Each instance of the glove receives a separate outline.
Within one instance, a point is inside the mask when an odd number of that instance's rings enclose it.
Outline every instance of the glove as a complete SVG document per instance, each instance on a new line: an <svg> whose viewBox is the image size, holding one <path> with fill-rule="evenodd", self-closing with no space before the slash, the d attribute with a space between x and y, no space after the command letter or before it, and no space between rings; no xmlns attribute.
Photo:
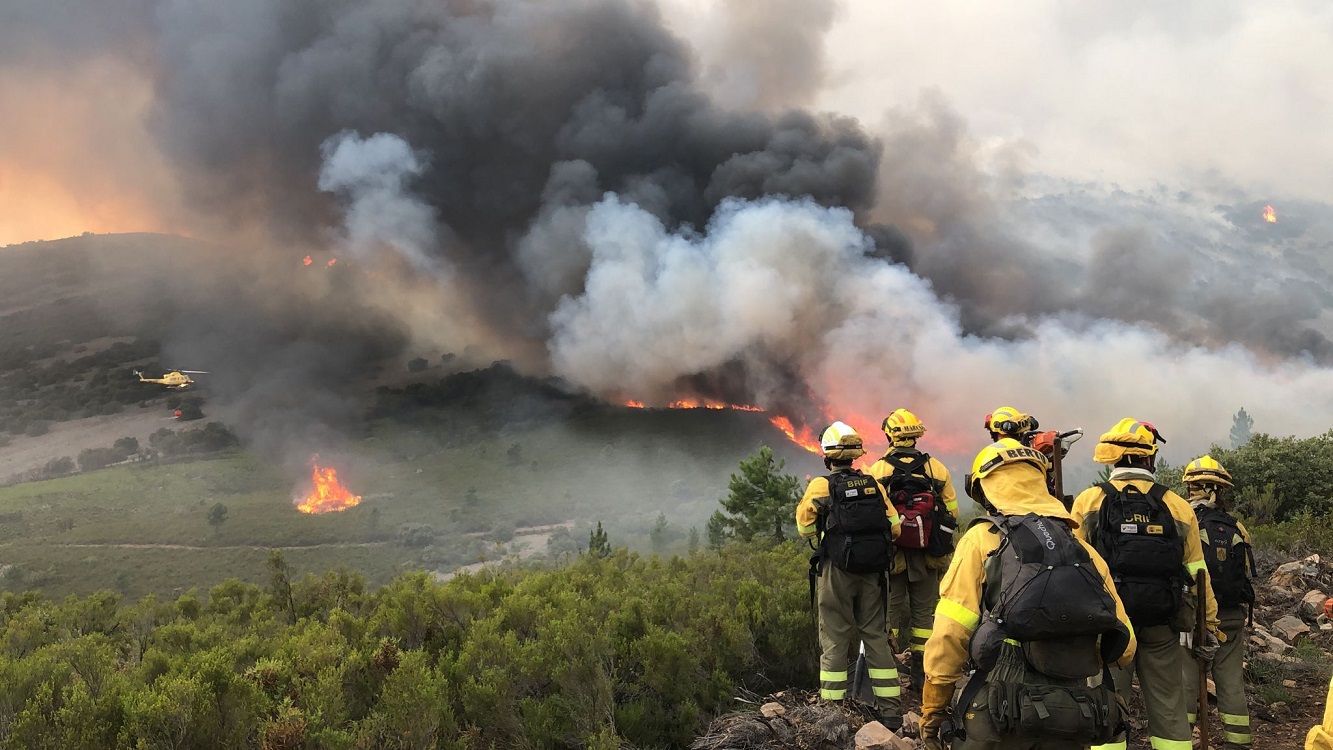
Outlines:
<svg viewBox="0 0 1333 750"><path fill-rule="evenodd" d="M1208 630L1202 643L1195 643L1193 649L1193 654L1196 659L1206 664L1211 664L1215 657L1219 648L1219 642L1215 633Z"/></svg>
<svg viewBox="0 0 1333 750"><path fill-rule="evenodd" d="M920 727L919 737L924 746L925 750L944 750L946 746L941 736L941 729L950 716L949 712L938 712L923 717Z"/></svg>

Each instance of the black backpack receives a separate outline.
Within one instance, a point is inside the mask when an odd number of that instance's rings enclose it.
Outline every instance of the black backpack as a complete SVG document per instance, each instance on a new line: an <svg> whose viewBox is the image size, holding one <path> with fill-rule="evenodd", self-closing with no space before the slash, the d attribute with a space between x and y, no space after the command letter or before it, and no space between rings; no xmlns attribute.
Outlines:
<svg viewBox="0 0 1333 750"><path fill-rule="evenodd" d="M890 569L893 561L892 526L887 514L886 500L878 481L870 475L853 470L849 472L838 472L827 476L830 503L828 511L820 516L822 528L821 555L831 561L834 566L849 573L881 573Z"/></svg>
<svg viewBox="0 0 1333 750"><path fill-rule="evenodd" d="M1097 485L1105 493L1092 534L1092 545L1107 563L1119 594L1135 628L1168 624L1182 604L1184 540L1164 499L1167 487L1155 483L1146 494L1130 483L1120 490L1108 481Z"/></svg>
<svg viewBox="0 0 1333 750"><path fill-rule="evenodd" d="M1255 600L1255 592L1250 578L1256 574L1251 545L1245 542L1237 521L1233 516L1215 507L1200 506L1195 509L1203 543L1203 551L1213 591L1219 605L1223 607L1243 607L1252 605Z"/></svg>
<svg viewBox="0 0 1333 750"><path fill-rule="evenodd" d="M925 469L930 459L928 454L907 455L888 453L883 460L892 467L892 471L883 481L890 498L903 520L897 546L901 549L921 550L930 555L940 557L950 554L954 548L953 533L957 524L939 494L939 488L934 479L926 474Z"/></svg>
<svg viewBox="0 0 1333 750"><path fill-rule="evenodd" d="M1007 737L1061 739L1084 745L1105 743L1119 731L1120 717L1108 666L1128 645L1129 634L1118 622L1116 605L1090 555L1063 520L1034 514L983 518L1002 536L999 546L984 562L983 620L971 639L971 658L978 668L959 700L962 711L976 711L987 705L995 737L976 736L977 741L992 741ZM1103 683L1097 688L1087 688L1087 678L1102 673ZM985 691L985 702L974 702Z"/></svg>

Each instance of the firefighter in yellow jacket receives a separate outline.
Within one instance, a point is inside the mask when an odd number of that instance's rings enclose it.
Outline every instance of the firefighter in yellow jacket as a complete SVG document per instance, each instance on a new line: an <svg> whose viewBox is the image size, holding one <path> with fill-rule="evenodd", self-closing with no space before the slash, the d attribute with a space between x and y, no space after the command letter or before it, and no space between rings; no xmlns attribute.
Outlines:
<svg viewBox="0 0 1333 750"><path fill-rule="evenodd" d="M1230 750L1248 750L1252 742L1243 671L1246 647L1245 624L1254 602L1252 540L1246 527L1231 514L1233 481L1228 471L1215 459L1206 455L1189 463L1183 471L1183 480L1188 490L1188 500L1196 515L1212 590L1217 601L1221 632L1226 637L1216 653L1211 669L1216 686L1218 710L1224 726L1224 746ZM1185 655L1183 678L1187 692L1187 704L1191 712L1198 710L1198 667L1190 655ZM1192 712L1189 719L1192 724L1197 718Z"/></svg>
<svg viewBox="0 0 1333 750"><path fill-rule="evenodd" d="M1114 575L1118 591L1127 606L1139 645L1133 664L1115 673L1116 687L1128 697L1133 676L1137 672L1153 750L1191 750L1192 733L1187 715L1185 690L1181 683L1183 655L1179 646L1179 634L1192 629L1192 617L1182 598L1182 589L1191 585L1198 571L1207 571L1194 511L1185 500L1154 480L1155 458L1163 438L1152 424L1126 417L1101 436L1094 450L1094 461L1114 466L1107 481L1083 491L1074 501L1071 512L1079 524L1077 534L1099 551ZM1204 603L1209 632L1205 643L1194 645L1195 655L1210 661L1218 646L1217 606L1210 587L1194 596ZM1127 747L1123 737L1100 747L1117 750Z"/></svg>
<svg viewBox="0 0 1333 750"><path fill-rule="evenodd" d="M958 515L957 496L948 470L940 461L918 450L915 444L927 429L916 415L905 409L897 409L884 420L882 428L891 445L889 451L868 470L888 491L890 499L906 522L899 537L890 579L889 625L894 640L900 645L902 633L909 633L912 660L911 686L919 691L924 683L923 656L939 596L939 583L942 572L948 567Z"/></svg>
<svg viewBox="0 0 1333 750"><path fill-rule="evenodd" d="M859 645L863 645L874 706L885 726L895 730L901 726L901 686L886 627L888 591L887 572L892 563L892 539L898 535L901 520L876 479L853 468L851 464L865 453L860 436L848 425L836 421L821 434L821 447L829 476L812 478L796 511L796 523L802 538L818 538L818 578L816 586L820 656L820 697L827 701L840 701L847 698Z"/></svg>
<svg viewBox="0 0 1333 750"><path fill-rule="evenodd" d="M1101 680L1088 680L1112 663L1128 663L1136 649L1132 628L1102 558L1071 532L1077 523L1046 489L1047 461L1041 453L1010 438L1002 438L978 454L964 486L990 516L973 524L962 536L943 580L931 635L925 651L926 686L923 693L921 737L928 750L940 750L949 738L940 734L948 719L962 732L962 750L1059 750L1087 747L1096 729L1098 739L1112 735L1117 727L1114 691ZM1039 612L1064 606L1095 610L1096 617L1064 617L1068 612L1048 612L1055 626L1042 636L1021 625ZM1014 566L1027 561L1030 576L1060 567L1067 577L1026 584ZM959 703L959 714L952 713L955 688L969 659L978 666ZM1024 591L1047 599L1021 613ZM1047 567L1043 554L1059 554L1058 566ZM1080 621L1090 625L1083 633L1068 624ZM1082 669L1074 672L1053 668L1062 663ZM1070 722L1090 722L1076 729Z"/></svg>
<svg viewBox="0 0 1333 750"><path fill-rule="evenodd" d="M1309 730L1306 737L1304 750L1333 750L1333 682L1330 682L1328 695L1326 699L1326 705L1322 725L1316 726Z"/></svg>

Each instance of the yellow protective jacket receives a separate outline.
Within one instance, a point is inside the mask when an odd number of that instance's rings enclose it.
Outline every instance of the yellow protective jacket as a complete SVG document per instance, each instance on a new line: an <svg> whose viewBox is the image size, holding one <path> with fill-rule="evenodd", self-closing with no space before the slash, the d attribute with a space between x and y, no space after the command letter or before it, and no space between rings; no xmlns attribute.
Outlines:
<svg viewBox="0 0 1333 750"><path fill-rule="evenodd" d="M977 523L967 530L957 544L952 562L943 577L931 636L926 645L925 658L926 685L923 691L922 713L925 718L948 710L953 697L955 684L962 678L964 666L968 660L972 635L980 624L983 612L983 592L986 559L1000 546L1001 538L990 523ZM1062 520L1077 530L1077 523L1064 508L1047 490L1044 477L1039 471L1003 470L984 482L987 496L999 512L1007 516L1031 513ZM1133 658L1137 645L1127 614L1116 591L1106 564L1091 546L1080 540L1098 570L1107 591L1115 601L1117 618L1128 636L1128 645L1116 661L1117 666L1127 665Z"/></svg>
<svg viewBox="0 0 1333 750"><path fill-rule="evenodd" d="M799 534L805 538L813 538L818 534L817 523L820 516L827 511L830 501L829 481L825 475L811 480L796 510L796 522ZM887 494L881 485L881 490L886 507L886 514L892 525L891 537L895 539L899 536L901 528L901 518L896 509L888 499ZM838 469L842 473L852 473L852 469Z"/></svg>
<svg viewBox="0 0 1333 750"><path fill-rule="evenodd" d="M1316 726L1309 730L1305 742L1305 750L1333 750L1333 682L1331 682L1327 699L1322 725Z"/></svg>
<svg viewBox="0 0 1333 750"><path fill-rule="evenodd" d="M948 469L937 459L930 457L922 467L925 474L935 487L936 492L956 521L959 516L957 497ZM873 476L887 489L887 480L894 470L894 466L886 459L891 455L904 456L913 459L922 453L914 448L893 448L886 455L871 466L868 472ZM897 550L892 571L895 575L906 569L905 550ZM948 556L940 557L927 556L930 562L928 566L936 570L944 568L948 560Z"/></svg>
<svg viewBox="0 0 1333 750"><path fill-rule="evenodd" d="M1178 495L1168 490L1164 496L1164 501L1176 523L1177 531L1184 541L1184 553L1182 561L1185 576L1192 585L1197 572L1202 570L1207 577L1207 566L1203 554L1197 519L1191 505ZM1075 533L1084 541L1089 541L1089 532L1105 498L1105 493L1096 485L1079 494L1072 505L1071 514L1079 523ZM1152 473L1138 468L1122 467L1111 470L1110 483L1118 489L1130 484L1146 494L1155 482ZM1209 629L1222 641L1226 637L1220 632L1216 601L1210 582L1202 593L1205 604L1206 621Z"/></svg>

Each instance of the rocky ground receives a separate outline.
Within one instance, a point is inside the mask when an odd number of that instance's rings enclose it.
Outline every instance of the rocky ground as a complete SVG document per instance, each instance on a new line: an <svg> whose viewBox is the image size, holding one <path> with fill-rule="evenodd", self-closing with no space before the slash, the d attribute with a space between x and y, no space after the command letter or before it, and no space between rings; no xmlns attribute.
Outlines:
<svg viewBox="0 0 1333 750"><path fill-rule="evenodd" d="M1258 598L1252 627L1249 632L1246 672L1255 750L1300 750L1307 730L1322 720L1330 673L1333 669L1333 623L1323 607L1333 589L1333 565L1314 555L1279 565L1256 586ZM751 700L756 708L719 717L691 746L692 750L910 750L920 746L915 737L919 698L904 686L905 723L900 737L882 728L868 708L853 700L844 705L822 704L811 691L789 690ZM1149 747L1145 716L1136 688L1129 701L1135 715L1130 719L1131 747ZM1220 746L1222 727L1214 706L1210 713L1210 745Z"/></svg>

